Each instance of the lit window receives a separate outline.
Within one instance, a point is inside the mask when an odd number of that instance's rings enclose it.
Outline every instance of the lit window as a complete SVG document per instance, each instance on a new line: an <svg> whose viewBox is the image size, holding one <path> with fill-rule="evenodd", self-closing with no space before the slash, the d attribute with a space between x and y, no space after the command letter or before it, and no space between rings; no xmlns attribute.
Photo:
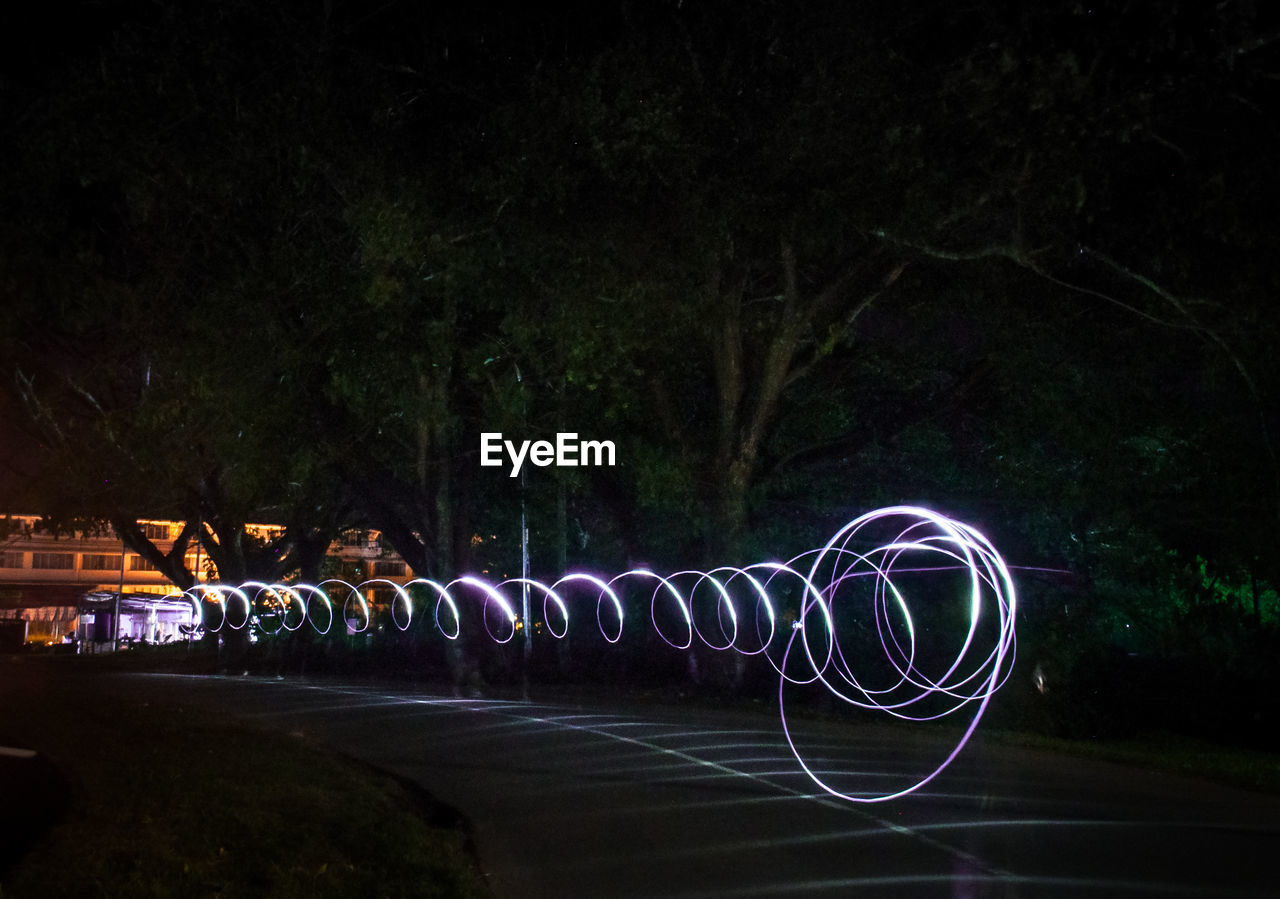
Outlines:
<svg viewBox="0 0 1280 899"><path fill-rule="evenodd" d="M82 558L82 566L83 570L105 571L118 570L121 564L121 556L117 554L84 554Z"/></svg>
<svg viewBox="0 0 1280 899"><path fill-rule="evenodd" d="M32 569L52 569L65 570L74 569L74 553L43 553L37 552L32 554Z"/></svg>
<svg viewBox="0 0 1280 899"><path fill-rule="evenodd" d="M146 537L150 540L168 540L170 536L170 531L168 523L147 522L143 524L143 529Z"/></svg>

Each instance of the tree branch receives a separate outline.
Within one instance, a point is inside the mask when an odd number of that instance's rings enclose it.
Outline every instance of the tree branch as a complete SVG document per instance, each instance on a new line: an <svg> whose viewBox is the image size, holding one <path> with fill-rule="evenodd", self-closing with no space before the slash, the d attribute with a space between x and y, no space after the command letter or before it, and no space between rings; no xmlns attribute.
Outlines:
<svg viewBox="0 0 1280 899"><path fill-rule="evenodd" d="M831 354L839 343L845 339L860 316L896 282L905 269L905 262L894 267L883 279L880 286L866 294L857 302L835 323L828 327L826 338L817 344L808 359L792 368L784 382L784 389L793 383L806 377L821 360ZM833 297L847 279L842 276L824 290L823 294L830 293Z"/></svg>
<svg viewBox="0 0 1280 899"><path fill-rule="evenodd" d="M1063 288L1099 299L1155 324L1177 330L1201 331L1200 327L1163 319L1103 292L1067 281L1049 272L1033 258L1033 254L1010 244L994 244L972 250L954 250L916 241L907 241L891 234L883 229L874 229L871 234L893 243L919 252L927 256L945 261L979 261L987 259L1005 259L1047 281ZM1091 252L1082 247L1080 252Z"/></svg>
<svg viewBox="0 0 1280 899"><path fill-rule="evenodd" d="M972 390L991 369L990 360L982 359L970 367L955 383L921 403L914 412L901 419L887 437L888 442L895 440L909 428L923 424L941 416L949 405ZM773 477L798 460L821 458L837 453L845 454L852 449L859 449L869 443L874 432L870 428L862 427L830 439L813 443L796 449L778 458L769 468L769 476Z"/></svg>

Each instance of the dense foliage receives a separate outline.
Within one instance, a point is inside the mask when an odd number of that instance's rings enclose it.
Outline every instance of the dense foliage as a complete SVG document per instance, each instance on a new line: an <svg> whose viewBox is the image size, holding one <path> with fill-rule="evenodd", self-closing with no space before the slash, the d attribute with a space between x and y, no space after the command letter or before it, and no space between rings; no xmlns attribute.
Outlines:
<svg viewBox="0 0 1280 899"><path fill-rule="evenodd" d="M1023 656L1075 691L1110 652L1246 674L1277 637L1279 559L1269 545L1280 519L1276 271L1276 28L1254 4L916 4L684 0L527 7L233 2L55 5L4 60L0 246L7 500L63 517L181 516L230 576L315 572L327 541L344 526L376 526L417 571L439 574L514 564L520 499L531 509L535 568L782 556L808 547L859 510L906 500L932 504L982 526L1026 573ZM531 470L522 485L477 463L480 432L535 439L566 430L618 443L617 469ZM240 535L254 517L288 525L278 545L253 545ZM189 578L178 554L157 560L178 583Z"/></svg>

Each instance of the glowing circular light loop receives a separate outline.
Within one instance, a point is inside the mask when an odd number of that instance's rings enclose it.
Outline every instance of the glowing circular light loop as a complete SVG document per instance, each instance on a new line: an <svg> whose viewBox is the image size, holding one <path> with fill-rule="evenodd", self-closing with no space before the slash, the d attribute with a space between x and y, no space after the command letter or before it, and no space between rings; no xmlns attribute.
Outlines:
<svg viewBox="0 0 1280 899"><path fill-rule="evenodd" d="M357 586L340 579L332 578L321 582L319 586L322 590L330 585L336 585L346 589L346 593L341 610L341 616L348 631L352 635L365 632L371 626L372 616L367 601ZM353 626L352 621L363 621L360 627ZM354 601L354 609L359 613L359 618L351 613Z"/></svg>
<svg viewBox="0 0 1280 899"><path fill-rule="evenodd" d="M334 614L332 604L326 592L318 586L306 584L296 584L291 586L291 590L299 597L303 604L304 616L304 621L309 621L316 633L322 636L327 634L332 626L334 619ZM311 610L316 600L325 609L326 615L324 629L319 627ZM306 593L306 599L301 599L302 593Z"/></svg>
<svg viewBox="0 0 1280 899"><path fill-rule="evenodd" d="M743 655L752 656L766 652L776 633L776 618L772 602L763 583L750 573L749 569L744 569L727 566L722 566L707 573L713 576L727 571L730 576L722 582L725 589L737 578L742 578L749 584L757 599L752 605L752 619L760 646L756 649L746 649L736 644L736 635L737 619L734 611L735 632L734 649ZM764 609L770 632L765 636L760 631L760 616L758 611Z"/></svg>
<svg viewBox="0 0 1280 899"><path fill-rule="evenodd" d="M919 690L916 694L898 702L882 702L877 695L885 691L869 691L859 684L838 645L836 629L829 630L827 639L835 647L833 659L837 672L861 694L861 701L836 688L815 664L824 685L845 702L915 720L932 720L973 702L978 705L960 740L932 772L899 790L867 796L839 790L810 768L793 738L786 714L784 677L779 683L780 718L789 745L800 766L821 789L836 797L859 803L886 801L913 792L931 781L954 760L972 735L994 691L1007 679L1012 662L1016 593L1006 565L989 541L973 528L920 507L893 507L864 515L842 528L815 557L808 580L817 579L829 554L835 553L836 572L825 594L834 611L837 591L843 582L863 575L854 569L863 561L875 576L874 599L878 627L888 624L889 640L884 629L877 630L886 655L903 680ZM932 680L915 671L914 632L906 600L893 581L893 567L905 556L920 551L940 551L957 564L912 570L966 569L969 576L969 627L954 661L942 676ZM958 681L948 681L964 662L976 636L985 594L992 596L998 619L996 646L974 672ZM909 522L894 539L867 553L854 553L848 547L860 530L873 524L898 519ZM939 693L956 700L953 706L935 714L909 714L900 710ZM889 619L890 599L907 624L909 649L905 653ZM802 627L799 635L811 664L814 658L808 635ZM783 656L784 671L798 636L793 632ZM973 693L961 692L958 687L976 680L981 684ZM844 563L843 553L853 553L854 564Z"/></svg>
<svg viewBox="0 0 1280 899"><path fill-rule="evenodd" d="M458 578L446 585L446 591L456 584L469 586L482 592L485 597L482 609L482 617L486 630L494 641L500 644L505 644L513 639L517 631L518 616L502 594L492 585L472 576L464 576ZM510 632L504 637L500 637L494 633L490 626L488 612L491 604L496 605L509 624Z"/></svg>
<svg viewBox="0 0 1280 899"><path fill-rule="evenodd" d="M820 626L829 634L835 630L829 607L822 593L809 578L799 572L793 564L810 555L816 554L819 550L813 550L794 558L785 564L773 562L758 563L747 567L748 571L761 568L772 572L763 585L767 588L779 574L789 575L799 580L803 586L797 618L792 624L791 635L804 627L806 618L815 608L821 614ZM772 656L766 655L771 665L784 681L796 685L804 685L814 683L820 679L820 674L831 662L834 652L834 641L828 641L828 653L821 666L810 660L811 677L796 677L787 673L785 664L775 662Z"/></svg>
<svg viewBox="0 0 1280 899"><path fill-rule="evenodd" d="M737 638L738 630L737 614L724 584L710 572L682 571L669 576L670 580L689 575L696 577L694 584L688 595L689 621L694 633L706 646L714 651L723 651L733 648ZM721 635L726 641L722 644L714 643L698 628L694 605L699 587L708 581L717 595L716 618L721 630ZM726 608L731 626L731 633L725 633L723 615Z"/></svg>
<svg viewBox="0 0 1280 899"><path fill-rule="evenodd" d="M627 578L655 579L659 584L655 588L650 601L651 621L658 636L674 648L680 650L687 649L692 646L694 635L692 619L686 600L668 579L647 569L633 569L616 576L608 582L611 587L620 580ZM664 588L675 601L688 630L688 638L681 644L667 637L658 621L657 616L658 597Z"/></svg>
<svg viewBox="0 0 1280 899"><path fill-rule="evenodd" d="M513 578L503 582L500 586L515 585L527 585L543 593L543 619L550 634L557 639L563 638L568 633L569 619L568 610L562 598L556 593L554 589L536 580L525 578ZM548 614L548 604L554 605L559 612L563 623L562 629L558 632L554 628L551 618Z"/></svg>
<svg viewBox="0 0 1280 899"><path fill-rule="evenodd" d="M456 640L460 633L461 621L457 605L448 591L444 586L433 580L425 578L416 578L405 584L406 591L417 585L428 586L434 590L437 598L433 611L433 620L435 625L448 640ZM448 632L440 621L440 609L442 604L448 608L453 620L453 633Z"/></svg>
<svg viewBox="0 0 1280 899"><path fill-rule="evenodd" d="M284 629L291 632L297 631L306 622L307 610L306 604L299 592L291 585L275 585L284 596L284 611L282 617L282 624ZM296 623L290 625L290 613L296 608L299 612Z"/></svg>
<svg viewBox="0 0 1280 899"><path fill-rule="evenodd" d="M197 588L193 587L184 591L181 595L184 598L191 604L192 610L192 621L197 622L184 632L189 634L193 634L204 629L203 618L201 611L200 599L195 595ZM181 626L185 628L188 626Z"/></svg>
<svg viewBox="0 0 1280 899"><path fill-rule="evenodd" d="M198 584L183 592L191 600L199 626L210 633L217 633L225 623L225 607L222 601L220 592L211 586L203 584ZM210 627L204 620L204 607L205 603L218 608L220 615L217 627Z"/></svg>
<svg viewBox="0 0 1280 899"><path fill-rule="evenodd" d="M411 624L413 613L412 600L405 587L393 581L381 577L364 581L357 585L357 589L363 597L366 587L372 589L378 585L382 585L391 588L394 594L391 604L391 613L392 621L399 630L406 631ZM406 608L406 621L402 626L396 613L397 603L401 604Z"/></svg>
<svg viewBox="0 0 1280 899"><path fill-rule="evenodd" d="M250 623L253 617L252 602L247 594L238 587L224 587L223 592L241 601L244 608L244 614L239 624L234 623L224 611L224 621L233 630L240 630ZM226 608L230 609L230 603Z"/></svg>
<svg viewBox="0 0 1280 899"><path fill-rule="evenodd" d="M581 573L572 573L562 577L550 586L553 590L569 583L588 583L595 587L599 590L596 602L596 620L602 636L608 643L617 643L621 638L624 614L621 601L610 585L599 578L589 574ZM600 616L601 609L607 596L612 605L617 619L617 630L614 636L610 637Z"/></svg>
<svg viewBox="0 0 1280 899"><path fill-rule="evenodd" d="M251 608L255 609L254 616L262 630L273 637L283 630L288 611L288 601L281 601L281 596L288 588L283 585L266 583L255 581L245 581L239 585L240 590L252 589L254 593L251 602ZM263 623L266 618L276 618L276 626L271 628ZM263 595L267 597L264 602Z"/></svg>

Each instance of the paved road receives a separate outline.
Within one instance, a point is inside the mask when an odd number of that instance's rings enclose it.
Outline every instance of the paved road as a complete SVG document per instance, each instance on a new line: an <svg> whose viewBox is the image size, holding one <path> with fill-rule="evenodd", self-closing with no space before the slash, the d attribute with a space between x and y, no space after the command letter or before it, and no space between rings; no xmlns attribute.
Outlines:
<svg viewBox="0 0 1280 899"><path fill-rule="evenodd" d="M160 675L113 676L113 687L148 701L207 704L258 726L301 735L413 779L470 818L482 865L498 897L927 895L956 896L1278 895L1280 880L1274 860L1280 841L1280 799L1117 766L973 743L957 763L920 793L883 805L858 807L820 797L788 752L775 719L770 716L664 707L621 708L598 698L590 708L568 703L458 699L397 686ZM948 748L927 738L911 738L895 730L813 723L801 727L811 756L824 771L854 772L857 785L894 783Z"/></svg>

